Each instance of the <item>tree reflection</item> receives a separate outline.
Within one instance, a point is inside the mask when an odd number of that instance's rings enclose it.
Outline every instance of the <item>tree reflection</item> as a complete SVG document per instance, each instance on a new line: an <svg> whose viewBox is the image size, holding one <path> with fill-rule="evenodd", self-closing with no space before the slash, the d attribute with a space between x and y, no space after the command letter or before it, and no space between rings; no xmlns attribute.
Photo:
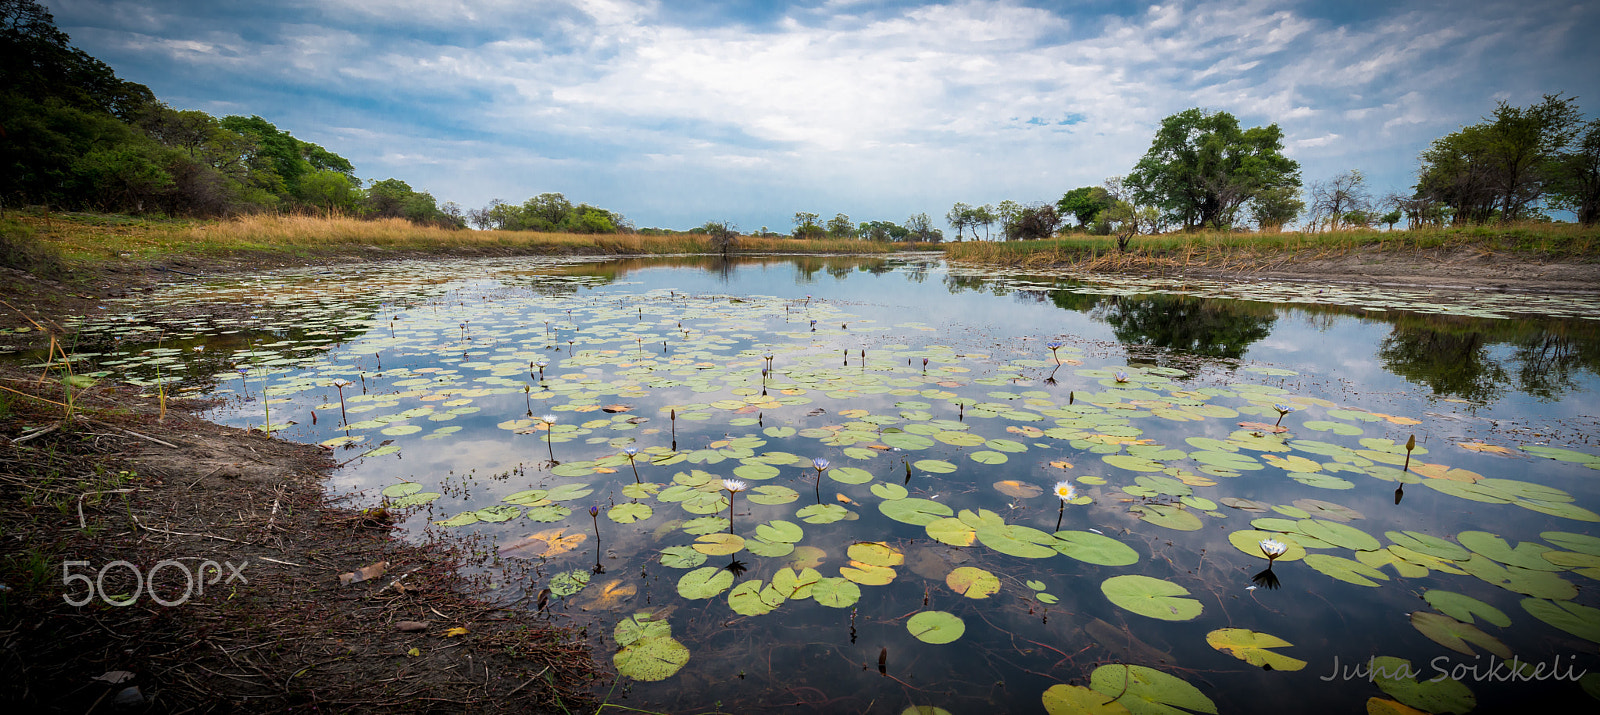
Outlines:
<svg viewBox="0 0 1600 715"><path fill-rule="evenodd" d="M1197 356L1213 358L1240 358L1253 343L1268 337L1277 319L1276 312L1271 306L1253 305L1232 301L1165 295L1141 295L1137 296L1111 296L1093 311L1092 315L1110 325L1116 338L1125 345L1163 348Z"/></svg>
<svg viewBox="0 0 1600 715"><path fill-rule="evenodd" d="M1378 356L1388 370L1411 381L1428 386L1434 394L1481 402L1496 400L1510 386L1542 400L1554 400L1578 387L1578 372L1600 373L1600 342L1593 329L1556 321L1523 321L1417 316L1402 316L1379 347ZM1510 353L1496 347L1501 345L1510 346Z"/></svg>

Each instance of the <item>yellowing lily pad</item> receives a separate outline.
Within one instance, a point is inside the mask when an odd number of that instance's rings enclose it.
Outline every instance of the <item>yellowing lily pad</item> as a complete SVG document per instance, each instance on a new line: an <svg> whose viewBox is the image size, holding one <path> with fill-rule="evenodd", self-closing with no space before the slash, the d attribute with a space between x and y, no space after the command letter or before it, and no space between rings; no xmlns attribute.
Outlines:
<svg viewBox="0 0 1600 715"><path fill-rule="evenodd" d="M1292 644L1276 636L1246 629L1234 628L1224 628L1208 632L1206 639L1208 644L1212 647L1253 665L1269 670L1297 671L1303 669L1307 662L1269 650L1275 648L1292 647Z"/></svg>
<svg viewBox="0 0 1600 715"><path fill-rule="evenodd" d="M1218 711L1214 702L1192 684L1167 673L1143 666L1120 664L1109 664L1098 667L1091 675L1090 688L1110 697L1136 715L1178 715L1185 712L1215 715Z"/></svg>
<svg viewBox="0 0 1600 715"><path fill-rule="evenodd" d="M1467 643L1475 644L1503 659L1512 658L1511 650L1502 642L1473 625L1461 622L1449 616L1422 611L1410 613L1410 621L1417 630L1430 639L1450 649L1466 655L1473 656L1478 655Z"/></svg>
<svg viewBox="0 0 1600 715"><path fill-rule="evenodd" d="M951 571L946 577L946 583L954 592L973 599L980 599L987 598L1000 590L1000 581L994 574L981 568L971 567L959 567Z"/></svg>

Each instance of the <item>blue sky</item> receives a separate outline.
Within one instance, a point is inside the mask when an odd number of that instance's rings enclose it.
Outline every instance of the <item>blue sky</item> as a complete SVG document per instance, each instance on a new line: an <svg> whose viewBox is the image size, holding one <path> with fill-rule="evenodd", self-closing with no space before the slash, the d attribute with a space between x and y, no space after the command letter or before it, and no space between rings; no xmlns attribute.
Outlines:
<svg viewBox="0 0 1600 715"><path fill-rule="evenodd" d="M515 203L547 190L623 213L639 226L688 228L712 219L787 232L796 211L898 221L920 211L940 218L954 202L1053 201L1070 189L1127 173L1146 149L1161 118L1195 106L1231 112L1246 126L1278 123L1308 185L1351 168L1363 170L1376 194L1410 188L1419 151L1435 138L1488 114L1499 100L1528 105L1545 93L1576 95L1589 116L1600 115L1600 2L1279 2L1248 0L1167 3L970 1L943 4L863 1L694 3L609 0L43 0L75 44L178 108L255 115L351 159L363 179L399 178L470 209L497 197Z"/></svg>

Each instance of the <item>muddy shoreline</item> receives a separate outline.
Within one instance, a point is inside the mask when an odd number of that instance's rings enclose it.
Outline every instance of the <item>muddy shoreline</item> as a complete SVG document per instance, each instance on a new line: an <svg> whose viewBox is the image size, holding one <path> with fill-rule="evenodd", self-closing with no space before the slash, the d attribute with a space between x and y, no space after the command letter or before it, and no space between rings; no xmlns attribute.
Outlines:
<svg viewBox="0 0 1600 715"><path fill-rule="evenodd" d="M322 484L335 463L327 450L213 424L195 416L203 401L169 403L163 416L157 400L122 387L92 387L75 395L73 418L64 420L58 390L42 389L36 372L0 368L0 495L0 660L9 676L0 683L0 701L24 706L27 712L266 712L324 709L340 712L560 712L587 704L594 685L604 682L585 637L528 604L495 606L474 597L482 589L456 571L461 555L436 544L411 544L391 535L397 514L348 508L327 496ZM341 577L364 569L373 577L344 584Z"/></svg>

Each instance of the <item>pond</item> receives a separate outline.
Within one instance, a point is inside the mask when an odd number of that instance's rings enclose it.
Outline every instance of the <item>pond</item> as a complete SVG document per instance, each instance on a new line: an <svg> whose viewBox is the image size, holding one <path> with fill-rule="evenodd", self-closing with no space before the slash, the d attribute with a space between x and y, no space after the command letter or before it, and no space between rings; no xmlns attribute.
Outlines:
<svg viewBox="0 0 1600 715"><path fill-rule="evenodd" d="M88 324L82 362L115 379L226 398L211 419L335 449L342 465L327 487L361 505L396 509L408 538L459 540L482 559L469 565L499 602L581 626L621 677L599 697L653 712L1240 712L1291 704L1295 711L1375 712L1492 712L1519 706L1592 707L1600 692L1600 624L1600 457L1595 396L1600 385L1600 306L1593 296L1017 273L947 265L931 254L889 258L799 257L466 260L289 270L244 279L179 283Z"/></svg>

